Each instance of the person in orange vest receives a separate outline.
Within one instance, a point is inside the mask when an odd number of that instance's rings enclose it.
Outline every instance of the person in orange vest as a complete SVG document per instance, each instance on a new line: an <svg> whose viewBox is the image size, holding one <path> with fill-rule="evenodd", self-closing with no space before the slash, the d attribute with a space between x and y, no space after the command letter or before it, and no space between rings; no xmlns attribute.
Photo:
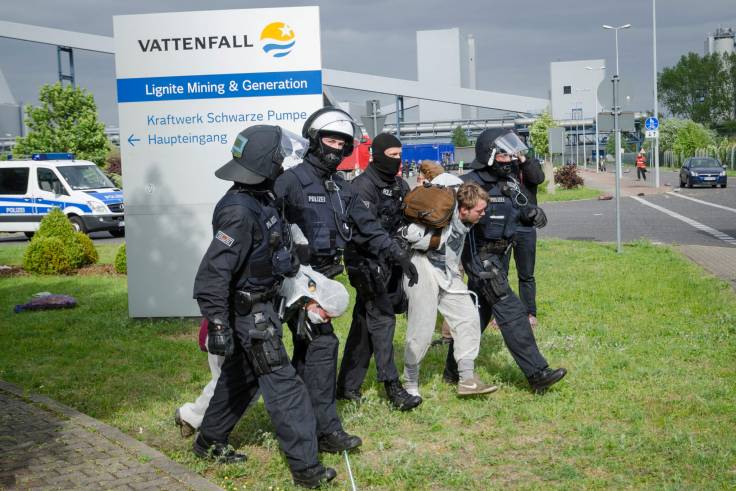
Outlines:
<svg viewBox="0 0 736 491"><path fill-rule="evenodd" d="M636 158L637 176L638 181L641 177L646 182L646 174L647 170L646 163L646 158L644 149L641 149L639 153Z"/></svg>

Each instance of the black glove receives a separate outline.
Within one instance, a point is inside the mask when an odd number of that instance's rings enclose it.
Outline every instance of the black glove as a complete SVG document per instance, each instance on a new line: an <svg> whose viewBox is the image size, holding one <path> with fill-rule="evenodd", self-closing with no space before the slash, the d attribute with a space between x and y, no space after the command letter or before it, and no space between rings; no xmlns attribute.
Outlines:
<svg viewBox="0 0 736 491"><path fill-rule="evenodd" d="M541 207L531 207L526 215L527 221L537 228L543 228L547 223L547 218L546 214Z"/></svg>
<svg viewBox="0 0 736 491"><path fill-rule="evenodd" d="M395 257L397 263L402 269L403 273L409 280L408 286L411 287L415 285L418 281L418 273L416 268L411 261L409 254L403 253Z"/></svg>
<svg viewBox="0 0 736 491"><path fill-rule="evenodd" d="M218 320L208 322L208 331L207 348L208 352L214 355L229 356L234 353L234 342L231 328L227 325Z"/></svg>

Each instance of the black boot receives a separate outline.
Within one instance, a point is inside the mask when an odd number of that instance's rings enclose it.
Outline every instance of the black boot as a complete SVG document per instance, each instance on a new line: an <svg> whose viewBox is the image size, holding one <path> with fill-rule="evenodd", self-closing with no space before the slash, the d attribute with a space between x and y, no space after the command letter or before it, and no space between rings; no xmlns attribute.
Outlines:
<svg viewBox="0 0 736 491"><path fill-rule="evenodd" d="M233 464L245 462L247 458L245 454L236 452L234 448L228 444L218 442L208 443L200 432L195 439L193 445L193 450L196 455L204 459L225 464Z"/></svg>
<svg viewBox="0 0 736 491"><path fill-rule="evenodd" d="M362 395L360 389L353 390L351 389L339 389L338 387L336 399L341 400L346 400L355 402L360 403L362 400Z"/></svg>
<svg viewBox="0 0 736 491"><path fill-rule="evenodd" d="M561 380L566 375L567 371L565 368L552 369L548 367L547 368L528 378L528 380L534 392L539 393L545 392L548 388Z"/></svg>
<svg viewBox="0 0 736 491"><path fill-rule="evenodd" d="M451 385L457 385L459 381L459 373L456 371L452 371L445 366L443 373L443 381Z"/></svg>
<svg viewBox="0 0 736 491"><path fill-rule="evenodd" d="M341 429L332 433L321 436L318 440L319 452L337 453L341 453L342 451L354 449L362 445L362 440L358 437L347 433Z"/></svg>
<svg viewBox="0 0 736 491"><path fill-rule="evenodd" d="M414 396L408 393L403 387L399 380L395 378L395 380L384 382L385 387L388 398L396 408L402 411L407 411L419 406L422 402L422 398L419 396Z"/></svg>
<svg viewBox="0 0 736 491"><path fill-rule="evenodd" d="M337 474L333 468L326 468L320 464L319 465L300 471L292 471L293 480L296 485L311 489L318 488L323 484L333 480Z"/></svg>

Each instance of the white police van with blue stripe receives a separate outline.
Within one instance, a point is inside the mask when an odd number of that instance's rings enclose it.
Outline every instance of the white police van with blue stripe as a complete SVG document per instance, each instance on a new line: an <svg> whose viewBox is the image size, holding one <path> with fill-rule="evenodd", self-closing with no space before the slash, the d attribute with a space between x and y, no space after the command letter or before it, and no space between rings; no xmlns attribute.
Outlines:
<svg viewBox="0 0 736 491"><path fill-rule="evenodd" d="M67 215L76 229L83 232L106 231L117 237L124 236L124 215L123 194L95 164L89 161L75 160L73 154L63 153L34 154L31 160L11 160L0 162L0 232L24 232L29 236L38 229L41 220L52 208L59 208Z"/></svg>

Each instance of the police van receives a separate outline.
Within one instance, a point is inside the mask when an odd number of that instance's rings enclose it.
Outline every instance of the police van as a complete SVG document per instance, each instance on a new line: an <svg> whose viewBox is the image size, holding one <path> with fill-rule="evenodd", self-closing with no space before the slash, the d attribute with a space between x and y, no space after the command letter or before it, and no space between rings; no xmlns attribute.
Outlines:
<svg viewBox="0 0 736 491"><path fill-rule="evenodd" d="M41 219L53 208L59 208L67 215L76 230L84 232L107 231L115 237L124 237L124 213L123 194L93 162L74 159L74 154L62 153L48 154L34 154L30 160L10 160L0 162L0 232L24 232L30 237L39 227Z"/></svg>

